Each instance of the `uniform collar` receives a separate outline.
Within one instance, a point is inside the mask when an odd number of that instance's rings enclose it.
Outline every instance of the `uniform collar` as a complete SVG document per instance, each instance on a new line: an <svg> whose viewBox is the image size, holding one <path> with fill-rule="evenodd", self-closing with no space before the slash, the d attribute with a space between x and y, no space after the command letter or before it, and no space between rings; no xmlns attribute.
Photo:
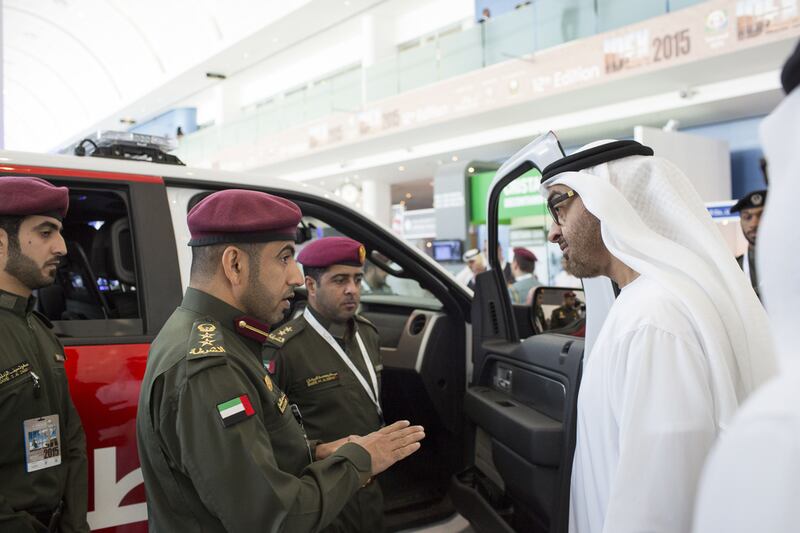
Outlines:
<svg viewBox="0 0 800 533"><path fill-rule="evenodd" d="M249 325L259 330L266 325L246 315L240 310L217 298L201 290L188 287L184 296L181 307L200 314L207 315L217 321L226 329L237 334L254 354L260 357L263 340L258 340L251 334L249 328L244 328L239 325L243 320ZM265 329L263 338L266 338L267 333Z"/></svg>
<svg viewBox="0 0 800 533"><path fill-rule="evenodd" d="M0 289L0 309L4 309L20 316L26 316L32 312L35 306L36 298L32 296L27 298Z"/></svg>
<svg viewBox="0 0 800 533"><path fill-rule="evenodd" d="M355 329L355 320L353 319L349 320L347 324L335 323L323 316L310 305L306 306L311 313L325 329L329 331L335 338L344 339L348 336L349 333Z"/></svg>
<svg viewBox="0 0 800 533"><path fill-rule="evenodd" d="M533 277L533 274L531 273L526 273L516 277L516 281L522 281Z"/></svg>

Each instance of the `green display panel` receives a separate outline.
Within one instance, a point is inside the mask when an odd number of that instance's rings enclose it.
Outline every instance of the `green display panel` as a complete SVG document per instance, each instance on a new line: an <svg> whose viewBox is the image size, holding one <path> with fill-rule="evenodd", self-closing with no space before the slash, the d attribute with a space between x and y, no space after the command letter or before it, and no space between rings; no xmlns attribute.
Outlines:
<svg viewBox="0 0 800 533"><path fill-rule="evenodd" d="M539 191L540 173L534 169L525 174L507 186L501 193L499 213L500 224L509 224L512 218L546 215L546 205ZM489 188L495 176L495 170L473 174L470 183L470 219L473 224L486 224L486 207Z"/></svg>

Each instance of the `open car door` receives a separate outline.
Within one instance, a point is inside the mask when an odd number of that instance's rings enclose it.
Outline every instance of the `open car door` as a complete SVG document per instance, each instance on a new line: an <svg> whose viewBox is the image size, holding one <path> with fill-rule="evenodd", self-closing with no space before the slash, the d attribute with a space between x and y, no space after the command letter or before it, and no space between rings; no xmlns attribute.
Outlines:
<svg viewBox="0 0 800 533"><path fill-rule="evenodd" d="M479 532L567 532L568 526L569 490L574 447L577 401L584 351L584 338L556 333L536 333L531 324L529 307L512 305L497 254L500 193L510 183L537 167L528 158L516 156L500 169L489 192L487 222L489 226L488 252L491 269L478 276L471 310L472 326L472 376L465 393L464 412L467 421L466 436L469 467L454 477L450 494L457 509Z"/></svg>

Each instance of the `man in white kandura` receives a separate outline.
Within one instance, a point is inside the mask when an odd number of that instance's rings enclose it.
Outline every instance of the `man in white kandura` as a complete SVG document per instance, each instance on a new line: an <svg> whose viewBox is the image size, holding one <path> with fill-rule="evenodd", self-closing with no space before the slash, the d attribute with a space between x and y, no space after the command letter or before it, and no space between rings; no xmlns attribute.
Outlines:
<svg viewBox="0 0 800 533"><path fill-rule="evenodd" d="M548 237L562 248L569 272L578 278L607 276L621 288L586 359L578 403L577 436L571 483L570 531L579 533L684 532L690 530L697 480L706 456L716 436L750 392L774 374L765 313L687 177L668 161L652 156L652 150L634 141L598 142L566 158L552 131L535 141L509 162L516 165L525 160L542 170L542 189L555 222Z"/></svg>
<svg viewBox="0 0 800 533"><path fill-rule="evenodd" d="M800 350L797 330L800 319L798 304L800 298L800 233L792 230L796 217L796 202L800 194L798 170L800 165L800 51L800 45L784 67L781 79L787 97L761 124L760 135L770 171L770 193L759 230L757 264L763 275L761 295L770 317L778 357L781 364L780 376L766 385L745 404L710 455L703 474L697 501L694 529L695 533L718 532L732 533L749 532L789 533L800 529L800 507L797 500L800 489Z"/></svg>

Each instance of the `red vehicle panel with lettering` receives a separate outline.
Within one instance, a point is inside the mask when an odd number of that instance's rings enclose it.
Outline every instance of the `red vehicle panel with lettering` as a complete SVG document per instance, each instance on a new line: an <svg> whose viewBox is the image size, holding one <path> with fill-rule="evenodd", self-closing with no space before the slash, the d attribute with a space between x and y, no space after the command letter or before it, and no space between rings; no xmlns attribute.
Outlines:
<svg viewBox="0 0 800 533"><path fill-rule="evenodd" d="M124 533L140 533L147 532L145 495L136 442L136 419L138 399L145 368L149 344L110 344L89 346L66 346L65 351L67 356L66 369L73 400L80 415L86 435L89 464L89 523L93 531Z"/></svg>

